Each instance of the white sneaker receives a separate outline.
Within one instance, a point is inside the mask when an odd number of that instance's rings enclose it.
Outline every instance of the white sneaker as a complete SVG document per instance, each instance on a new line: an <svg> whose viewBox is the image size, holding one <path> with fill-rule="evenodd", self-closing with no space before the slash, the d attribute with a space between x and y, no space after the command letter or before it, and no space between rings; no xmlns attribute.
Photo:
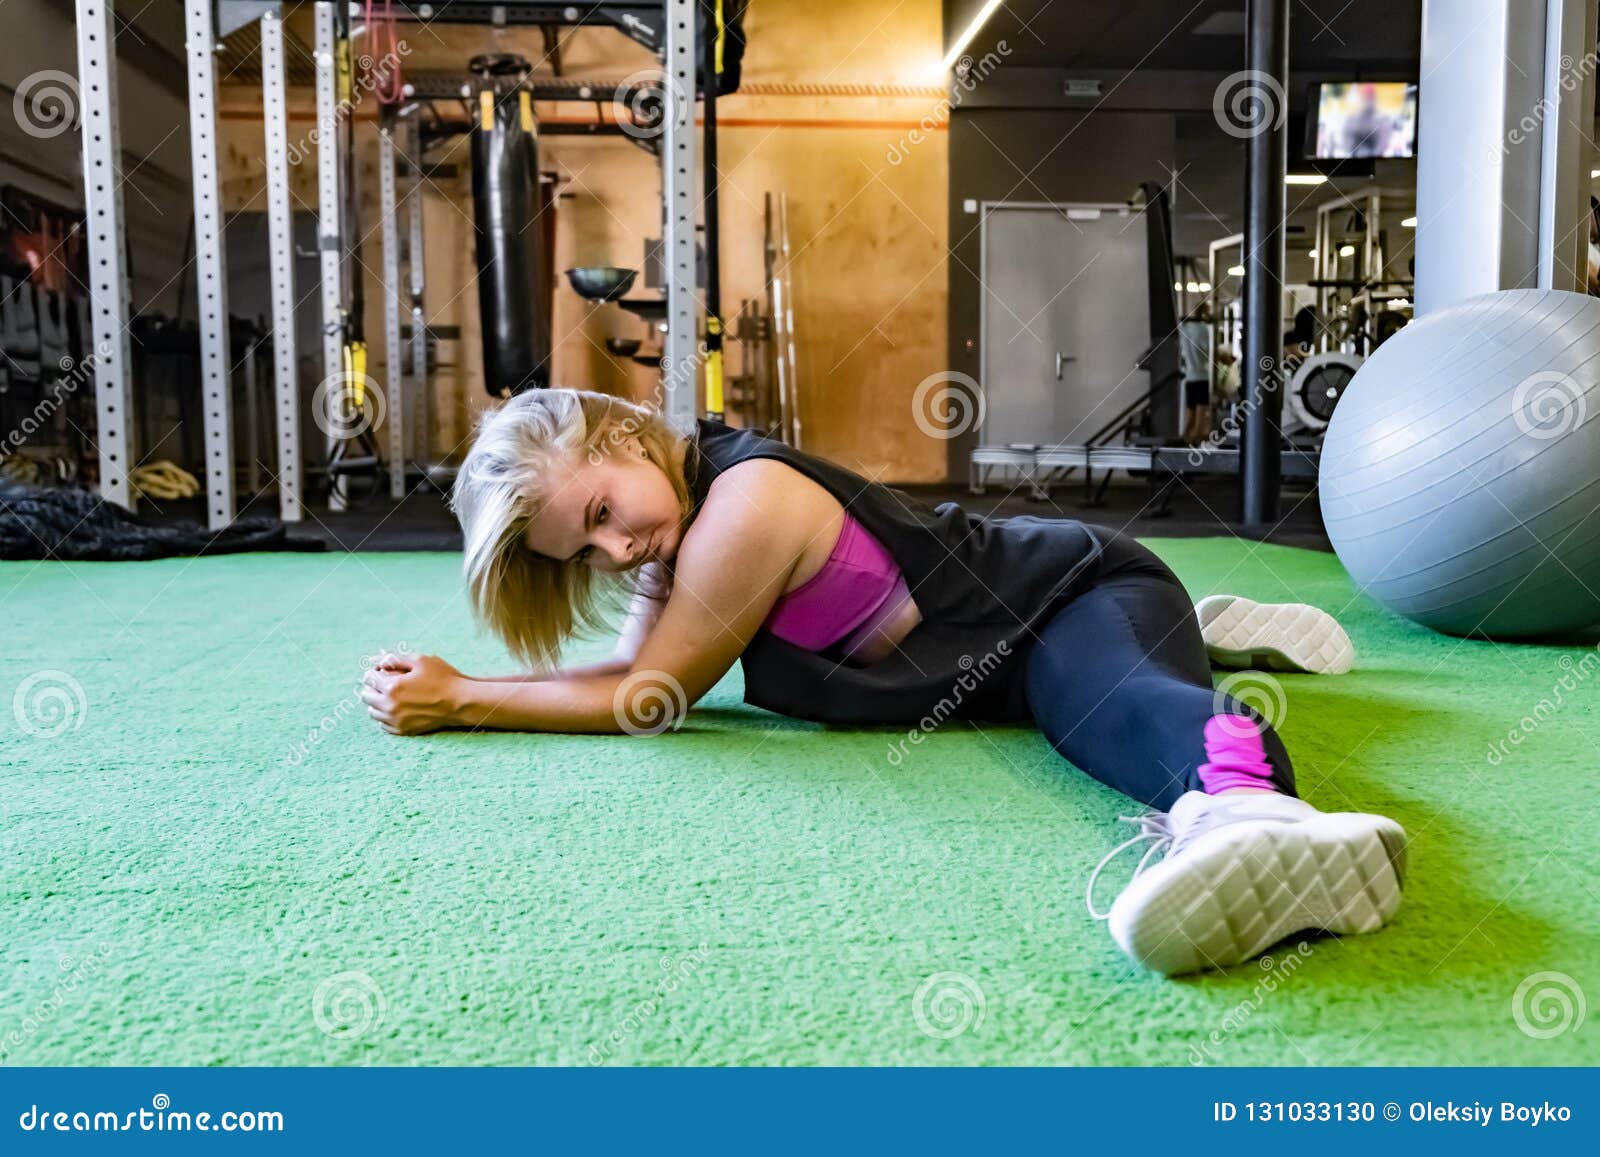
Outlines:
<svg viewBox="0 0 1600 1157"><path fill-rule="evenodd" d="M1168 976L1234 964L1254 957L1284 938L1308 929L1347 934L1375 931L1391 919L1400 905L1407 840L1401 825L1386 817L1357 813L1323 813L1299 799L1275 793L1253 792L1214 796L1192 790L1178 799L1171 812L1124 818L1141 824L1141 833L1107 854L1089 880L1089 912L1108 921L1113 940L1137 963ZM1116 854L1142 840L1153 841L1127 887L1106 914L1094 909L1093 890L1097 877ZM1167 856L1150 867L1152 856L1164 848Z"/></svg>
<svg viewBox="0 0 1600 1157"><path fill-rule="evenodd" d="M1301 603L1265 604L1240 596L1216 595L1202 599L1195 607L1202 634L1213 665L1237 668L1262 667L1282 671L1339 675L1352 669L1355 651L1348 635L1333 616L1319 608Z"/></svg>

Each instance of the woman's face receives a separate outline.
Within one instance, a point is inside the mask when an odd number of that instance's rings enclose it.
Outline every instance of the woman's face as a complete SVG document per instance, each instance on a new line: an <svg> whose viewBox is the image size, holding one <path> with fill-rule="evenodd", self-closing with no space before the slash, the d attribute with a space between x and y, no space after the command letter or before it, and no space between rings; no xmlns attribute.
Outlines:
<svg viewBox="0 0 1600 1157"><path fill-rule="evenodd" d="M539 515L528 526L523 542L531 551L551 558L579 562L607 572L622 572L652 560L671 562L679 545L681 510L668 476L644 455L637 439L633 437L607 444L599 456L585 455L553 481Z"/></svg>

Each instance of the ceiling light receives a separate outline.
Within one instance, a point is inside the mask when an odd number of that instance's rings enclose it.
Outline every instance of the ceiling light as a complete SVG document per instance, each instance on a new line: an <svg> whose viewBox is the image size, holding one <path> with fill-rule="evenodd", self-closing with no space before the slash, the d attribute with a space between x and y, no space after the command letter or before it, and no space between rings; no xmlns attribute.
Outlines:
<svg viewBox="0 0 1600 1157"><path fill-rule="evenodd" d="M1318 255L1318 250L1314 248L1309 250L1307 254L1309 258L1315 259Z"/></svg>
<svg viewBox="0 0 1600 1157"><path fill-rule="evenodd" d="M942 68L946 70L951 68L969 45L988 18L1001 6L1003 0L988 0L951 48L942 62Z"/></svg>
<svg viewBox="0 0 1600 1157"><path fill-rule="evenodd" d="M1194 281L1188 281L1185 286L1185 290L1189 293L1198 293L1202 291L1199 283Z"/></svg>
<svg viewBox="0 0 1600 1157"><path fill-rule="evenodd" d="M1290 173L1285 176L1286 185L1313 186L1325 183L1328 179L1325 175L1314 173Z"/></svg>
<svg viewBox="0 0 1600 1157"><path fill-rule="evenodd" d="M1201 293L1210 293L1212 289L1211 283L1204 281L1199 283L1198 291Z"/></svg>
<svg viewBox="0 0 1600 1157"><path fill-rule="evenodd" d="M1245 272L1244 266L1240 265L1230 266L1227 272L1229 276L1243 276Z"/></svg>
<svg viewBox="0 0 1600 1157"><path fill-rule="evenodd" d="M1175 292L1183 292L1184 287L1182 282L1175 282L1173 287Z"/></svg>
<svg viewBox="0 0 1600 1157"><path fill-rule="evenodd" d="M1341 246L1338 252L1340 257L1348 257L1353 256L1355 252L1355 248L1353 244L1346 244Z"/></svg>
<svg viewBox="0 0 1600 1157"><path fill-rule="evenodd" d="M1406 228L1416 228L1417 224L1417 216L1411 216L1402 220L1401 225Z"/></svg>

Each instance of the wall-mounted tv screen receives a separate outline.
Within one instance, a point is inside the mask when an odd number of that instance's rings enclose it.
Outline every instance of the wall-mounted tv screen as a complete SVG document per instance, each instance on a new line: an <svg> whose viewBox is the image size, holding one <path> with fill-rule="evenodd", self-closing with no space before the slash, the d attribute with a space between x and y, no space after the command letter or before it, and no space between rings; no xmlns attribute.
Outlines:
<svg viewBox="0 0 1600 1157"><path fill-rule="evenodd" d="M1415 156L1417 129L1417 85L1404 82L1353 82L1320 83L1311 87L1315 134L1313 156L1317 159L1366 158L1407 158Z"/></svg>

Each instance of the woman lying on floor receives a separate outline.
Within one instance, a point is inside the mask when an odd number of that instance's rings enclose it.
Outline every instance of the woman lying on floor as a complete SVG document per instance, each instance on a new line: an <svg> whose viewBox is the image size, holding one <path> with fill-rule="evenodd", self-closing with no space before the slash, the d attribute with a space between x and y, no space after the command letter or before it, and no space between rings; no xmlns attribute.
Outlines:
<svg viewBox="0 0 1600 1157"><path fill-rule="evenodd" d="M468 678L437 656L391 655L364 676L363 697L380 726L402 736L451 727L652 734L667 730L739 660L749 703L800 718L852 725L1032 721L1070 764L1153 809L1130 842L1152 842L1133 880L1106 914L1114 940L1140 964L1168 975L1238 963L1298 931L1369 932L1384 925L1400 905L1405 837L1398 823L1377 815L1321 812L1296 797L1291 762L1278 735L1257 710L1213 688L1208 661L1334 673L1350 667L1350 642L1330 616L1300 604L1271 606L1223 595L1194 606L1175 575L1148 548L1112 530L1071 520L1022 517L982 520L949 503L937 508L759 434L701 420L692 436L678 436L657 411L594 392L529 390L486 418L458 477L452 501L465 533L465 571L474 608L518 657L544 673L498 679ZM555 670L563 641L597 620L597 579L626 573L636 591L614 660Z"/></svg>

